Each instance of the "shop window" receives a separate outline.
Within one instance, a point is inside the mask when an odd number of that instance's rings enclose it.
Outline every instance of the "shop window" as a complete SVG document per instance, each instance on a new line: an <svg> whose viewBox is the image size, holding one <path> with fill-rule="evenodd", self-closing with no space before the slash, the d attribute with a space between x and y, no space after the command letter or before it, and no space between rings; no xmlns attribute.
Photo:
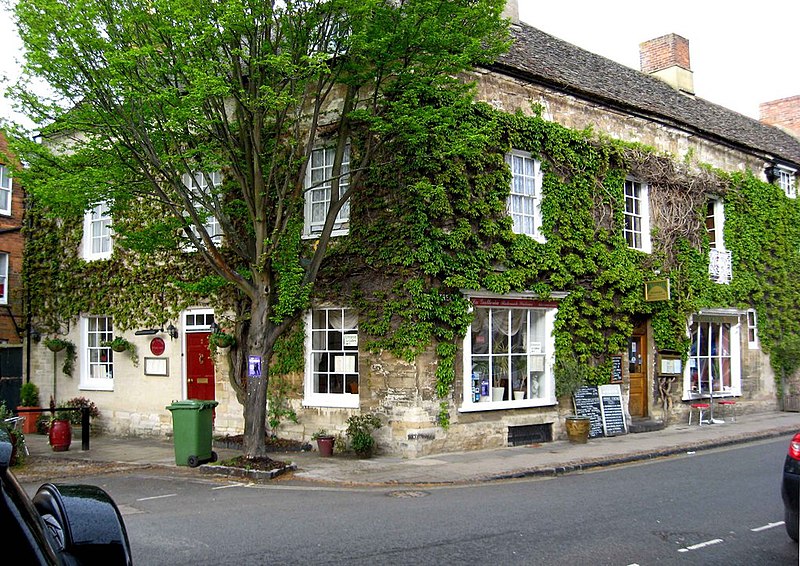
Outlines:
<svg viewBox="0 0 800 566"><path fill-rule="evenodd" d="M322 406L355 408L359 406L359 345L358 322L355 311L345 308L318 308L312 310L307 321L306 351L307 355L304 404L308 406Z"/></svg>
<svg viewBox="0 0 800 566"><path fill-rule="evenodd" d="M552 331L556 310L555 306L547 306L535 300L515 299L507 300L474 298L474 319L470 330L465 339L465 362L464 397L461 411L546 405L555 403L552 367L554 345Z"/></svg>
<svg viewBox="0 0 800 566"><path fill-rule="evenodd" d="M691 328L691 342L685 387L687 392L686 398L693 398L707 396L712 393L717 396L738 395L741 391L739 331L739 324L730 322L704 320L694 322Z"/></svg>

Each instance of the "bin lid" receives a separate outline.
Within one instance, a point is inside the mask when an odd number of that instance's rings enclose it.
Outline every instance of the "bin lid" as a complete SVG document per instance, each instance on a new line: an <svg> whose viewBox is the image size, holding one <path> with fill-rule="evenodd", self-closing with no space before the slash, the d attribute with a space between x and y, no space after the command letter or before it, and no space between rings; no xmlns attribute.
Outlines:
<svg viewBox="0 0 800 566"><path fill-rule="evenodd" d="M210 400L186 399L187 400L173 401L172 404L165 408L171 411L176 410L194 410L213 409L218 405L218 401Z"/></svg>

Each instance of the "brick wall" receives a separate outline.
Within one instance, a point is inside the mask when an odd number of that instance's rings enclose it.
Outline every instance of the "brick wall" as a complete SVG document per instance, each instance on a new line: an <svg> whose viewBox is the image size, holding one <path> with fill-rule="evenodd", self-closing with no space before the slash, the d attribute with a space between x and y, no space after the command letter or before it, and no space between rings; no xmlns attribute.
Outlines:
<svg viewBox="0 0 800 566"><path fill-rule="evenodd" d="M780 127L788 131L796 137L800 137L800 95L763 103L759 104L760 118L761 122L771 125Z"/></svg>
<svg viewBox="0 0 800 566"><path fill-rule="evenodd" d="M12 194L11 215L0 215L0 252L9 253L8 286L8 304L10 311L3 305L0 309L0 340L15 344L22 343L15 327L15 320L20 329L24 326L23 313L22 280L21 275L22 271L23 237L20 230L23 221L24 199L24 194L19 180L12 178ZM5 156L8 149L7 141L0 131L0 164L5 164L9 161Z"/></svg>

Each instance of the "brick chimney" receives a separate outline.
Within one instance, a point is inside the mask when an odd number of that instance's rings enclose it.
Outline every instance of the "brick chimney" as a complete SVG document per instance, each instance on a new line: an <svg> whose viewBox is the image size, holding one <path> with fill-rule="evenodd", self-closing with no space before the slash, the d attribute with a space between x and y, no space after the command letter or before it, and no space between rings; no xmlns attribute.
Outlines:
<svg viewBox="0 0 800 566"><path fill-rule="evenodd" d="M794 96L785 98L759 104L760 121L766 124L775 126L784 130L795 137L800 138L800 96Z"/></svg>
<svg viewBox="0 0 800 566"><path fill-rule="evenodd" d="M673 33L640 43L640 63L641 71L654 76L669 84L675 89L692 95L694 94L693 77L690 64L689 47L689 40Z"/></svg>

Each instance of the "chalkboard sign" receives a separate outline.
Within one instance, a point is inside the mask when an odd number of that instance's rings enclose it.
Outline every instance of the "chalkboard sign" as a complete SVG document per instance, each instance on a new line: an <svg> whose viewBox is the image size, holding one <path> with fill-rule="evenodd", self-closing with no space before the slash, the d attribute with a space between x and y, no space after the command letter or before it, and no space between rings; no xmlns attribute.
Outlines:
<svg viewBox="0 0 800 566"><path fill-rule="evenodd" d="M589 416L591 423L589 436L592 438L603 436L603 428L601 402L597 387L593 386L582 386L574 395L577 416Z"/></svg>
<svg viewBox="0 0 800 566"><path fill-rule="evenodd" d="M611 383L622 383L622 356L612 356L611 359L612 364L611 377Z"/></svg>
<svg viewBox="0 0 800 566"><path fill-rule="evenodd" d="M621 393L621 389L619 385L603 385L598 388L601 406L603 428L605 436L614 436L627 433L627 426L623 412Z"/></svg>

